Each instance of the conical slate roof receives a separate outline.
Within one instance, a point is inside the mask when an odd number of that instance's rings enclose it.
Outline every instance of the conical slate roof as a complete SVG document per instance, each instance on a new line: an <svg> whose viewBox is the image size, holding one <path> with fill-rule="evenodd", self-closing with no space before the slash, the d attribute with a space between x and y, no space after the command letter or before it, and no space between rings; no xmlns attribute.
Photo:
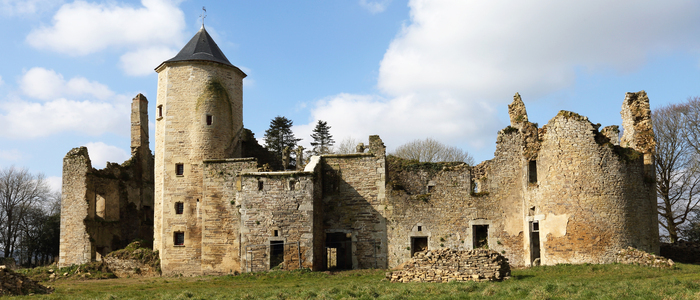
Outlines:
<svg viewBox="0 0 700 300"><path fill-rule="evenodd" d="M235 67L229 61L202 25L201 29L195 35L176 56L164 62L191 61L195 60L217 62L228 66Z"/></svg>

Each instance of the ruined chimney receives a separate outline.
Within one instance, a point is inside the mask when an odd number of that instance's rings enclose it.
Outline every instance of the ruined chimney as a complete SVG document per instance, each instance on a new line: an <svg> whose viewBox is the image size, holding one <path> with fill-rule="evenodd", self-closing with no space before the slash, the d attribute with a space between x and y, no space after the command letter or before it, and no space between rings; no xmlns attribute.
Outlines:
<svg viewBox="0 0 700 300"><path fill-rule="evenodd" d="M525 106L523 102L519 93L516 93L513 98L514 98L513 102L510 104L508 106L509 113L511 126L516 128L521 129L526 122L528 122L528 118Z"/></svg>
<svg viewBox="0 0 700 300"><path fill-rule="evenodd" d="M132 101L131 118L131 153L133 157L141 148L145 151L149 150L148 116L148 102L145 96L139 93Z"/></svg>

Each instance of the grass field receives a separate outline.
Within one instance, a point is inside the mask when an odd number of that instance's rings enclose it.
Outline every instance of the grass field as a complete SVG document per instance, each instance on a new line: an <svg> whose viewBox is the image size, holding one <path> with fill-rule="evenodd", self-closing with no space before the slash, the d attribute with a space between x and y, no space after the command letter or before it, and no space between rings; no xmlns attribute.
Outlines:
<svg viewBox="0 0 700 300"><path fill-rule="evenodd" d="M50 295L21 296L21 299L255 299L700 299L700 266L680 264L674 269L659 269L629 265L614 264L610 265L565 265L536 267L528 269L513 270L512 278L501 282L406 283L394 283L384 280L385 270L359 270L334 273L299 271L288 272L278 271L230 276L138 278L91 280L63 280L43 283L55 287L56 291Z"/></svg>

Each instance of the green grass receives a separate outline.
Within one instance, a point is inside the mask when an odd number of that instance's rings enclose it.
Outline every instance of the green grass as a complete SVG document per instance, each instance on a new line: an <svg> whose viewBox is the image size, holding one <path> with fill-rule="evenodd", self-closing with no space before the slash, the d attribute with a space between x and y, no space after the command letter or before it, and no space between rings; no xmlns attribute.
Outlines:
<svg viewBox="0 0 700 300"><path fill-rule="evenodd" d="M25 296L20 299L258 299L616 299L700 299L700 266L680 264L674 269L658 269L638 266L613 264L609 265L571 265L545 266L528 269L514 270L511 279L499 282L406 283L392 283L384 280L385 270L361 270L340 272L333 275L322 272L294 271L290 272L278 271L228 276L137 278L94 280L64 280L45 283L56 287L56 293L49 295Z"/></svg>

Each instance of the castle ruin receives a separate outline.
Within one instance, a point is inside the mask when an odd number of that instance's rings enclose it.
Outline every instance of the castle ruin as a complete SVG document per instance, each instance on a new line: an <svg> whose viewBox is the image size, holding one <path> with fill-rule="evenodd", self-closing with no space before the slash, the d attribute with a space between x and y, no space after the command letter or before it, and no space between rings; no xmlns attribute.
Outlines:
<svg viewBox="0 0 700 300"><path fill-rule="evenodd" d="M158 66L155 157L148 148L145 97L138 95L132 107L132 159L120 166L112 163L104 170L92 170L86 148L71 149L64 160L60 266L85 263L118 248L136 237L151 243L159 251L163 275L215 275L265 270L307 268L315 270L395 267L408 260L415 252L443 248L463 249L488 248L502 253L515 266L567 263L614 263L616 252L629 246L649 252L659 253L659 244L653 162L655 146L651 126L649 100L645 92L627 93L622 106L622 138L618 126L602 127L575 113L563 110L541 128L528 121L525 105L517 93L509 107L510 125L498 133L494 158L473 167L463 163L419 163L386 155L386 149L379 136L370 136L367 151L360 146L357 153L313 156L303 170L269 171L261 166L266 159L249 131L242 127L242 79L247 75L230 63L203 27L176 56Z"/></svg>

